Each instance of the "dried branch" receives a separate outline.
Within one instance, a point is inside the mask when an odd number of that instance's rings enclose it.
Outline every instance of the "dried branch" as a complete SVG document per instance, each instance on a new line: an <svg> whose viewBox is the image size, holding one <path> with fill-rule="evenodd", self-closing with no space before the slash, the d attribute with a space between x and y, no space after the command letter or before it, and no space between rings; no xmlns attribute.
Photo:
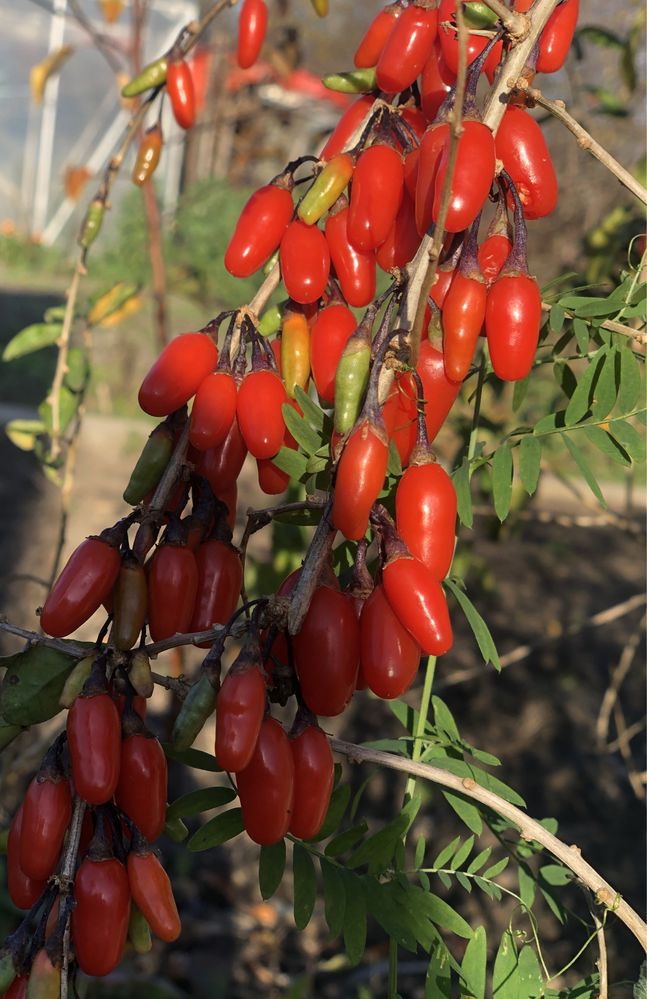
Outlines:
<svg viewBox="0 0 647 999"><path fill-rule="evenodd" d="M62 899L61 910L72 891L76 861L86 804L80 797L76 795L74 803L74 808L69 828L68 836L60 872L57 878ZM63 959L61 972L60 995L61 999L66 999L68 992L70 928L71 909L67 908L66 923L64 934Z"/></svg>
<svg viewBox="0 0 647 999"><path fill-rule="evenodd" d="M597 904L614 913L627 927L643 947L647 950L647 926L640 917L613 887L589 864L583 859L577 846L568 846L520 809L493 792L480 786L472 778L462 778L435 766L418 762L387 752L371 749L333 738L329 741L333 751L344 756L352 763L373 763L410 775L414 775L447 788L479 803L501 815L518 828L522 839L537 842L573 872L581 883L591 890Z"/></svg>
<svg viewBox="0 0 647 999"><path fill-rule="evenodd" d="M51 406L52 418L52 426L49 458L54 462L61 453L60 428L60 396L64 378L68 370L67 363L70 339L81 278L85 271L82 255L76 265L70 287L67 294L66 307L60 336L57 342L58 350L56 367L51 388L46 401Z"/></svg>
<svg viewBox="0 0 647 999"><path fill-rule="evenodd" d="M604 320L598 326L608 330L631 338L644 345L647 341L647 333L635 329L629 326L613 320ZM550 312L553 306L550 303L542 302L542 311L546 312ZM568 319L575 319L574 315L566 309L563 316ZM586 318L582 321L592 326L592 321Z"/></svg>
<svg viewBox="0 0 647 999"><path fill-rule="evenodd" d="M529 87L526 91L531 102L548 111L560 121L576 137L578 146L591 154L617 178L621 184L645 205L647 205L647 189L627 170L569 114L563 101L546 99L539 90Z"/></svg>
<svg viewBox="0 0 647 999"><path fill-rule="evenodd" d="M522 41L527 36L530 27L528 17L523 14L513 11L500 0L483 0L484 4L495 13L509 36L516 41Z"/></svg>
<svg viewBox="0 0 647 999"><path fill-rule="evenodd" d="M608 985L608 966L606 942L604 932L604 925L595 912L592 912L593 919L596 929L596 937L598 946L599 956L596 962L599 972L599 986L598 999L609 999Z"/></svg>
<svg viewBox="0 0 647 999"><path fill-rule="evenodd" d="M637 650L641 643L647 619L644 615L638 626L630 636L625 645L616 668L612 673L609 685L602 700L596 724L596 735L599 747L602 748L607 742L611 712L618 698L620 689L631 667Z"/></svg>
<svg viewBox="0 0 647 999"><path fill-rule="evenodd" d="M68 5L71 12L81 29L88 34L93 44L104 58L112 72L117 75L123 71L123 67L115 56L115 51L122 53L118 44L110 37L100 32L95 28L77 0L68 0Z"/></svg>

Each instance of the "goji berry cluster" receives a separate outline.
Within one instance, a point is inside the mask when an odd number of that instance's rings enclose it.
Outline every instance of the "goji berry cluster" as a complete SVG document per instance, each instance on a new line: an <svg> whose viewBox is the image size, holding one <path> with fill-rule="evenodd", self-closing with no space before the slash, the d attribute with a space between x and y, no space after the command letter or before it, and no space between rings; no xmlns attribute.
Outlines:
<svg viewBox="0 0 647 999"><path fill-rule="evenodd" d="M495 374L510 381L525 377L531 369L539 335L542 298L527 269L525 220L541 218L556 207L557 185L547 146L520 90L512 95L496 137L483 120L475 92L482 72L492 82L510 44L503 31L468 36L464 106L455 108L459 52L455 0L399 0L378 13L356 50L355 66L374 70L375 90L350 104L318 157L303 156L248 198L225 253L225 266L235 277L249 277L268 264L284 285L284 300L259 317L251 306L221 314L198 332L185 332L167 345L142 382L138 402L145 413L164 419L153 431L123 493L134 513L76 548L48 595L39 620L45 633L60 639L75 631L103 606L108 616L94 653L78 663L67 680L61 703L69 709L66 732L54 743L13 821L8 844L9 892L16 906L31 909L33 976L57 973L55 940L71 911L71 942L79 966L90 974L107 974L119 961L127 935L139 942L149 928L164 941L176 938L181 929L168 879L151 846L164 829L167 788L165 753L142 719L153 685L144 634L159 644L179 633L209 651L175 721L173 740L177 751L188 749L214 712L216 762L235 777L246 832L260 845L319 833L333 788L333 761L328 738L316 720L341 714L357 690L367 687L381 698L397 698L411 686L422 655L444 655L453 643L443 584L453 558L457 501L452 482L430 449L471 369L480 334L485 334ZM304 506L320 510L321 522L302 567L288 576L271 599L244 600L244 559L232 542L239 476L248 453L255 461L262 491L280 495L290 482L278 452L299 449L288 414L303 415L304 393L319 400L322 426L331 426L326 472ZM194 103L190 71L177 47L124 88L127 97L165 86L177 120L186 129L194 122ZM402 321L415 256L441 222L445 235L418 345ZM523 73L526 80L561 67L575 30L578 0L563 0L552 15ZM244 0L240 21L237 61L245 68L256 60L264 39L268 11L263 0ZM133 176L138 185L150 179L162 147L157 124L144 137ZM77 800L87 803L78 857L67 858L66 838ZM351 573L334 572L331 551L336 532L354 545ZM289 736L269 708L295 696L298 708ZM242 648L223 680L220 671L226 642L243 637ZM496 19L482 3L468 3L464 14L491 28ZM20 996L28 966L17 959L11 968L21 973L6 995ZM377 268L389 274L387 290L376 298ZM492 216L485 239L478 237L484 209ZM458 137L450 133L457 111L463 123ZM516 0L515 11L528 11L529 0Z"/></svg>

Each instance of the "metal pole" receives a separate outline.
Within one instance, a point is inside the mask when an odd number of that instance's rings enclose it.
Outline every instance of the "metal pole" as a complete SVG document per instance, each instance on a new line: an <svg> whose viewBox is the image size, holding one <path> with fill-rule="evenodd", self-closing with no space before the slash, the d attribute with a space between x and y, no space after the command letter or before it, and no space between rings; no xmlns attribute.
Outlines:
<svg viewBox="0 0 647 999"><path fill-rule="evenodd" d="M45 225L48 207L52 168L52 157L55 132L60 74L56 73L46 83L41 121L39 150L32 220L32 234L40 235ZM53 13L50 28L48 54L52 53L63 45L67 4L67 0L54 0Z"/></svg>

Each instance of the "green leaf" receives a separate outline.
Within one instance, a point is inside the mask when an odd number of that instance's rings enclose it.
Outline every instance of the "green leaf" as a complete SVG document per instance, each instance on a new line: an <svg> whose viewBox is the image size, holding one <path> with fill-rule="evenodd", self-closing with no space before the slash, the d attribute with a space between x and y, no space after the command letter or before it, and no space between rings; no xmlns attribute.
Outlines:
<svg viewBox="0 0 647 999"><path fill-rule="evenodd" d="M492 847L487 847L476 855L472 860L467 868L467 873L476 873L487 863L492 852Z"/></svg>
<svg viewBox="0 0 647 999"><path fill-rule="evenodd" d="M316 895L316 881L313 861L309 852L299 844L295 842L293 852L294 904L294 918L297 929L302 930L308 925L313 911Z"/></svg>
<svg viewBox="0 0 647 999"><path fill-rule="evenodd" d="M462 842L448 865L450 869L455 870L460 869L465 861L472 851L474 843L474 836L472 835Z"/></svg>
<svg viewBox="0 0 647 999"><path fill-rule="evenodd" d="M494 963L492 986L492 993L493 999L518 999L518 992L517 971L518 961L517 952L512 932L507 929L503 933Z"/></svg>
<svg viewBox="0 0 647 999"><path fill-rule="evenodd" d="M399 453L394 438L389 443L388 453L387 470L388 475L398 477L402 474L402 465Z"/></svg>
<svg viewBox="0 0 647 999"><path fill-rule="evenodd" d="M541 467L542 446L539 440L532 435L524 435L521 440L519 451L519 473L522 484L528 495L533 495L537 488Z"/></svg>
<svg viewBox="0 0 647 999"><path fill-rule="evenodd" d="M537 421L533 428L533 434L536 436L542 436L561 429L565 426L565 411L561 410L555 413L551 413Z"/></svg>
<svg viewBox="0 0 647 999"><path fill-rule="evenodd" d="M595 111L600 111L618 117L626 117L628 113L626 98L620 95L613 90L604 87L586 86L585 89L597 98L600 103L600 107Z"/></svg>
<svg viewBox="0 0 647 999"><path fill-rule="evenodd" d="M315 526L320 522L323 510L323 506L319 508L311 509L292 510L274 514L273 519L274 521L294 526Z"/></svg>
<svg viewBox="0 0 647 999"><path fill-rule="evenodd" d="M541 879L551 886L563 886L573 882L573 873L567 868L558 864L549 864L541 867L539 873Z"/></svg>
<svg viewBox="0 0 647 999"><path fill-rule="evenodd" d="M427 917L437 925L465 939L470 939L472 935L472 929L464 919L442 899L432 893L424 893L425 907Z"/></svg>
<svg viewBox="0 0 647 999"><path fill-rule="evenodd" d="M364 841L351 856L347 863L347 867L352 870L364 865L368 865L369 873L376 874L386 869L391 863L396 846L411 826L420 807L421 799L418 794L406 804L395 818L384 827Z"/></svg>
<svg viewBox="0 0 647 999"><path fill-rule="evenodd" d="M505 870L509 862L509 857L504 857L482 873L482 877L492 880Z"/></svg>
<svg viewBox="0 0 647 999"><path fill-rule="evenodd" d="M59 415L59 429L61 433L67 429L75 415L80 404L80 397L64 385L60 388L58 409ZM48 432L52 432L53 428L52 415L52 406L46 399L38 406L38 413Z"/></svg>
<svg viewBox="0 0 647 999"><path fill-rule="evenodd" d="M493 496L495 512L502 523L509 513L512 495L513 463L511 449L505 444L497 448L492 461L491 468Z"/></svg>
<svg viewBox="0 0 647 999"><path fill-rule="evenodd" d="M222 772L222 768L218 764L214 756L199 750L190 748L182 751L178 750L170 743L162 743L162 747L168 759L175 761L191 768L216 773Z"/></svg>
<svg viewBox="0 0 647 999"><path fill-rule="evenodd" d="M607 48L623 49L625 44L623 39L615 33L604 27L596 25L586 25L578 29L577 34L578 38L590 41L598 47Z"/></svg>
<svg viewBox="0 0 647 999"><path fill-rule="evenodd" d="M233 808L219 814L207 822L192 836L187 845L192 852L199 852L222 844L235 837L245 830L241 808Z"/></svg>
<svg viewBox="0 0 647 999"><path fill-rule="evenodd" d="M467 799L454 792L443 790L442 794L450 806L470 830L476 835L480 835L483 828L482 818L477 806Z"/></svg>
<svg viewBox="0 0 647 999"><path fill-rule="evenodd" d="M565 416L566 425L571 426L581 421L590 411L594 395L595 386L602 368L605 363L608 353L607 348L602 348L591 360L580 380L576 389L572 396L566 409Z"/></svg>
<svg viewBox="0 0 647 999"><path fill-rule="evenodd" d="M618 302L611 298L598 298L585 296L571 295L566 295L559 300L559 305L582 318L591 318L604 317L615 314L619 311Z"/></svg>
<svg viewBox="0 0 647 999"><path fill-rule="evenodd" d="M351 791L350 785L346 784L340 784L333 792L329 805L325 820L317 836L312 838L314 842L329 838L337 829L346 810L350 799Z"/></svg>
<svg viewBox="0 0 647 999"><path fill-rule="evenodd" d="M456 742L460 741L460 734L454 718L450 710L440 697L432 695L432 705L434 713L434 720L436 728L445 733L451 741Z"/></svg>
<svg viewBox="0 0 647 999"><path fill-rule="evenodd" d="M522 901L529 911L534 904L536 893L536 882L529 867L524 863L519 863L517 872L518 876L519 894Z"/></svg>
<svg viewBox="0 0 647 999"><path fill-rule="evenodd" d="M436 945L428 967L425 982L425 999L451 999L452 995L451 967L449 953L443 942L439 941Z"/></svg>
<svg viewBox="0 0 647 999"><path fill-rule="evenodd" d="M59 700L66 679L78 660L57 650L41 645L35 645L5 659L2 664L7 667L0 691L0 713L8 725L27 726L43 722L53 717L62 710Z"/></svg>
<svg viewBox="0 0 647 999"><path fill-rule="evenodd" d="M299 482L307 476L307 459L305 455L293 449L283 446L272 460L273 464L282 471L289 475L292 480Z"/></svg>
<svg viewBox="0 0 647 999"><path fill-rule="evenodd" d="M592 416L597 420L601 419L608 415L615 404L618 392L620 373L620 360L616 348L611 348L606 357L595 386L591 409Z"/></svg>
<svg viewBox="0 0 647 999"><path fill-rule="evenodd" d="M445 847L441 850L434 860L432 866L434 868L443 868L456 851L461 841L461 837L457 836Z"/></svg>
<svg viewBox="0 0 647 999"><path fill-rule="evenodd" d="M414 927L416 921L410 917L414 915L410 908L407 912L406 901L403 905L403 894L398 885L391 882L379 882L373 878L368 877L364 881L367 909L390 937L399 945L410 951L415 953L417 945L417 934ZM431 932L431 928L427 922L421 934L428 939Z"/></svg>
<svg viewBox="0 0 647 999"><path fill-rule="evenodd" d="M586 436L591 442L595 446L607 457L627 467L631 466L631 459L625 450L615 439L610 433L604 430L599 426L585 427L584 432Z"/></svg>
<svg viewBox="0 0 647 999"><path fill-rule="evenodd" d="M295 388L295 398L303 413L313 429L317 431L324 432L326 428L326 424L332 426L331 420L313 400L298 384Z"/></svg>
<svg viewBox="0 0 647 999"><path fill-rule="evenodd" d="M590 328L583 320L576 317L574 318L572 323L574 336L578 346L579 353L584 355L588 350L590 335Z"/></svg>
<svg viewBox="0 0 647 999"><path fill-rule="evenodd" d="M581 471L583 477L591 490L602 506L606 509L607 505L606 501L596 480L583 454L577 445L565 434L562 437L564 444Z"/></svg>
<svg viewBox="0 0 647 999"><path fill-rule="evenodd" d="M457 510L460 521L466 528L472 528L473 524L473 514L469 472L470 468L469 459L465 457L458 469L453 472L453 482L457 498Z"/></svg>
<svg viewBox="0 0 647 999"><path fill-rule="evenodd" d="M261 846L259 861L259 886L262 898L266 900L272 897L278 888L282 880L284 872L286 859L286 851L285 840L281 839L278 843L267 846Z"/></svg>
<svg viewBox="0 0 647 999"><path fill-rule="evenodd" d="M633 988L633 999L647 999L647 961L643 961L641 966L639 979L635 984Z"/></svg>
<svg viewBox="0 0 647 999"><path fill-rule="evenodd" d="M348 872L343 870L342 875L344 880L345 894L345 905L343 921L343 933L344 945L351 965L356 965L360 961L365 949L367 925L366 916L366 904L362 880Z"/></svg>
<svg viewBox="0 0 647 999"><path fill-rule="evenodd" d="M33 451L36 437L45 432L45 424L40 420L15 419L5 425L5 434L14 445L24 451Z"/></svg>
<svg viewBox="0 0 647 999"><path fill-rule="evenodd" d="M416 842L414 861L414 865L416 869L420 868L423 863L426 850L426 840L424 836L419 836Z"/></svg>
<svg viewBox="0 0 647 999"><path fill-rule="evenodd" d="M472 939L468 942L461 965L461 973L463 980L461 984L461 995L468 996L472 999L485 999L486 976L487 940L485 928L480 925L474 932Z"/></svg>
<svg viewBox="0 0 647 999"><path fill-rule="evenodd" d="M631 424L624 420L616 420L611 424L614 436L629 455L634 462L641 463L645 462L645 437L636 430Z"/></svg>
<svg viewBox="0 0 647 999"><path fill-rule="evenodd" d="M514 386L512 404L512 408L513 412L517 412L523 403L525 399L530 382L530 375L525 378L514 382Z"/></svg>
<svg viewBox="0 0 647 999"><path fill-rule="evenodd" d="M458 882L465 891L471 894L472 888L472 881L461 872L456 872L455 876Z"/></svg>
<svg viewBox="0 0 647 999"><path fill-rule="evenodd" d="M60 338L62 326L58 323L38 323L24 328L20 331L6 344L1 359L6 362L19 358L54 344Z"/></svg>
<svg viewBox="0 0 647 999"><path fill-rule="evenodd" d="M346 895L344 878L341 869L320 857L320 864L323 881L324 895L325 918L330 931L331 937L336 937L342 930L344 923L344 916L346 904Z"/></svg>
<svg viewBox="0 0 647 999"><path fill-rule="evenodd" d="M307 455L314 455L322 445L323 441L318 432L313 429L305 418L299 415L293 407L287 403L282 405L282 412L285 423L288 430Z"/></svg>
<svg viewBox="0 0 647 999"><path fill-rule="evenodd" d="M502 668L497 650L488 627L484 620L464 591L459 587L455 581L448 577L444 583L457 600L471 628L485 663L491 662L498 672Z"/></svg>
<svg viewBox="0 0 647 999"><path fill-rule="evenodd" d="M539 962L535 950L529 946L524 946L519 956L518 969L519 988L518 993L518 999L536 999L542 995L543 991L543 981Z"/></svg>
<svg viewBox="0 0 647 999"><path fill-rule="evenodd" d="M368 830L368 824L364 819L362 822L342 832L329 841L324 851L326 856L331 857L337 857L353 847L361 840Z"/></svg>
<svg viewBox="0 0 647 999"><path fill-rule="evenodd" d="M620 384L617 403L621 413L630 413L638 401L641 393L641 370L640 365L631 349L625 347L620 349Z"/></svg>
<svg viewBox="0 0 647 999"><path fill-rule="evenodd" d="M64 384L73 392L78 393L83 391L87 384L90 373L90 366L84 350L77 348L72 348L68 351L67 364L67 371L64 377Z"/></svg>
<svg viewBox="0 0 647 999"><path fill-rule="evenodd" d="M227 804L236 797L236 793L231 787L219 786L220 787L202 788L189 792L177 798L167 809L167 819L172 820L179 817L185 818L197 815L205 811Z"/></svg>

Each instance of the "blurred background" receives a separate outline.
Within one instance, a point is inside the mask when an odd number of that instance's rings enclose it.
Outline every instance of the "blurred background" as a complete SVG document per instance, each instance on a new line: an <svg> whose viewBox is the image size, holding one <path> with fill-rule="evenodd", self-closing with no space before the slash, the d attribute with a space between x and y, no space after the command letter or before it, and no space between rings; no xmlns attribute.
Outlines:
<svg viewBox="0 0 647 999"><path fill-rule="evenodd" d="M469 629L458 620L456 646L438 670L438 686L469 742L503 758L503 778L523 795L533 816L557 816L562 840L578 844L587 858L639 910L644 896L644 474L589 454L609 506L604 512L559 454L547 450L540 488L531 502L515 492L512 515L502 528L491 514L486 484L480 483L474 531L462 531L457 567L509 665L500 677L483 666ZM91 377L70 487L63 499L66 520L63 554L126 512L120 495L152 423L136 409L137 387L160 346L174 334L203 326L215 313L250 300L259 280L235 281L223 268L224 247L246 197L298 154L319 150L348 100L323 88L321 73L348 69L364 27L382 4L331 0L328 19L317 19L308 0L272 0L267 41L259 64L244 72L234 62L237 11L225 12L191 55L200 118L187 136L174 123L168 106L161 115L166 147L154 186L141 191L131 184L132 151L112 190L108 217L81 288L83 309L121 280L136 286L129 303L93 332ZM63 302L73 269L77 228L107 160L130 118L118 91L133 69L166 50L184 24L201 13L191 0L0 0L0 345ZM348 996L368 999L386 994L386 940L374 925L363 964L351 970L327 936L321 910L302 935L293 930L289 877L271 904L259 902L255 848L242 838L198 856L163 841L184 923L182 940L142 957L131 956L107 982L81 983L83 995L150 997ZM591 286L603 295L628 263L628 245L645 227L638 205L555 119L543 122L562 191L556 213L530 226L530 266L542 285L567 274L560 287ZM570 111L611 153L645 182L644 5L582 0L578 38L563 70L540 81L545 96L564 99ZM60 532L61 494L30 452L17 449L4 435L0 439L0 612L13 622L35 629ZM0 366L0 421L32 419L52 380L54 347ZM268 593L300 560L307 531L279 526L256 535L250 548L251 591ZM0 757L0 826L5 827L59 720L43 730L17 739ZM358 742L401 734L389 709L363 693L328 730ZM641 956L609 919L608 945L616 996L630 996ZM565 927L539 906L540 930L553 969L566 965L581 939L576 922ZM374 775L362 804L369 821L388 820L400 806L404 782L388 773ZM441 798L429 788L418 826L439 849L461 830ZM502 932L511 917L511 907L458 891L447 897L471 921ZM461 399L437 443L441 459L452 465L470 429L467 399ZM498 437L510 416L511 391L488 385L484 397L483 439ZM551 410L560 392L548 367L532 381L525 405L527 422ZM247 506L267 506L252 468L245 468L239 492L238 540ZM425 963L407 956L399 988L404 997L423 996ZM173 717L165 696L156 691L150 717L161 736ZM193 671L200 658L192 650L157 666L175 673ZM171 799L191 787L200 773L171 770ZM59 53L60 67L45 87L33 68ZM14 926L17 914L2 891L0 909L1 935ZM593 966L589 953L557 986L577 979ZM16 651L20 642L0 634L2 652ZM587 917L574 889L567 901ZM200 746L210 750L214 733L205 731ZM91 621L81 637L94 638L98 625ZM406 697L414 705L420 693L415 686ZM366 774L347 774L357 784Z"/></svg>

